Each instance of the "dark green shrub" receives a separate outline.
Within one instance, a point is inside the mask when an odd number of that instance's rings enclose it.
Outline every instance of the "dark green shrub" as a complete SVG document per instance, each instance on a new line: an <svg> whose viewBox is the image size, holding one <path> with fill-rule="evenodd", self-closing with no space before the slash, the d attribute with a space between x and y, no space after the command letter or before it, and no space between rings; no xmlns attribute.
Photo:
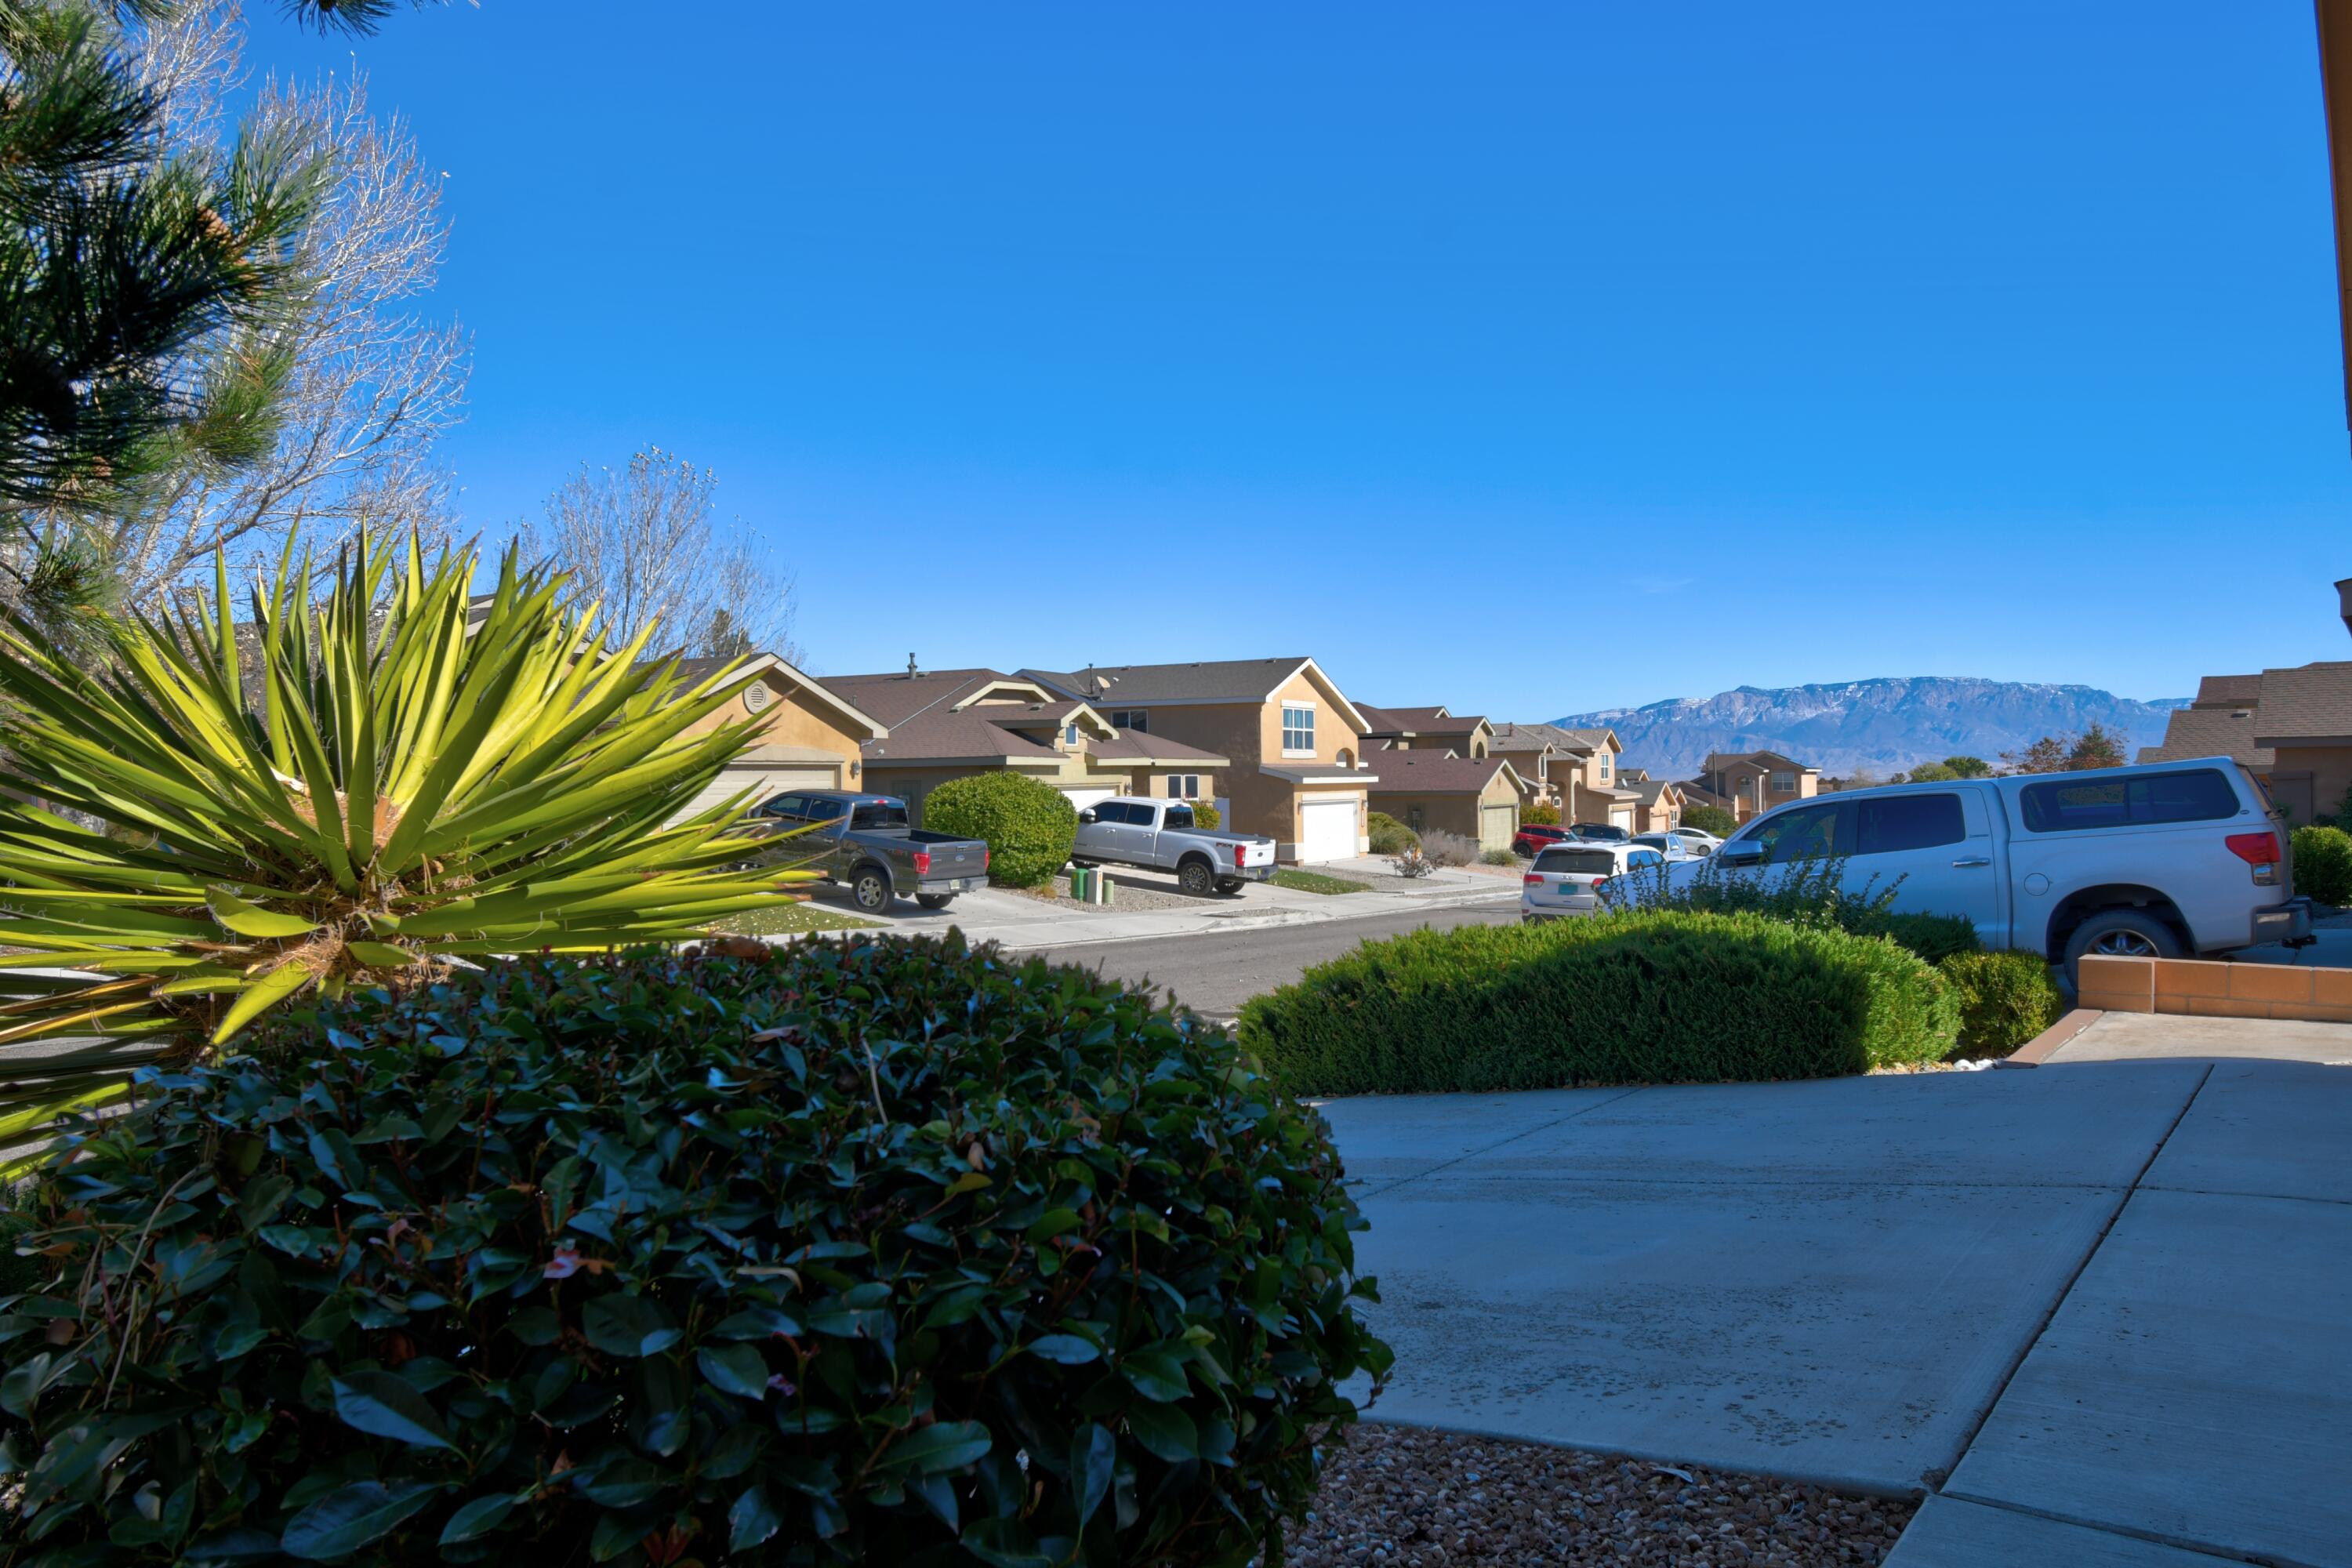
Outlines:
<svg viewBox="0 0 2352 1568"><path fill-rule="evenodd" d="M1557 826L1559 822L1559 810L1557 805L1547 802L1538 801L1522 807L1520 819L1523 826Z"/></svg>
<svg viewBox="0 0 2352 1568"><path fill-rule="evenodd" d="M1938 1059L1953 1047L1958 1022L1948 990L1931 967L1888 942L1748 916L1667 911L1525 925L1419 931L1360 947L1244 1005L1241 1038L1288 1089L1303 1093L1481 1091L1606 1083L1787 1079L1858 1072L1876 1064Z"/></svg>
<svg viewBox="0 0 2352 1568"><path fill-rule="evenodd" d="M994 884L1017 888L1042 886L1068 861L1077 826L1076 810L1066 795L1036 779L1009 772L994 772L950 781L932 791L924 801L923 826L929 830L988 842L991 853L989 875Z"/></svg>
<svg viewBox="0 0 2352 1568"><path fill-rule="evenodd" d="M1213 802L1206 800L1192 800L1188 803L1193 814L1196 826L1203 829L1215 830L1222 826L1222 815Z"/></svg>
<svg viewBox="0 0 2352 1568"><path fill-rule="evenodd" d="M1785 865L1735 871L1722 862L1710 861L1691 877L1675 879L1663 868L1651 874L1630 875L1610 888L1606 896L1622 909L1715 913L1752 913L1801 926L1887 938L1934 965L1955 952L1977 952L1981 943L1969 917L1895 911L1891 907L1900 883L1881 884L1876 877L1864 878L1858 889L1848 887L1848 861L1843 858L1811 858Z"/></svg>
<svg viewBox="0 0 2352 1568"><path fill-rule="evenodd" d="M2294 891L2326 904L2338 906L2352 905L2352 835L2336 826L2307 826L2294 829L2292 839Z"/></svg>
<svg viewBox="0 0 2352 1568"><path fill-rule="evenodd" d="M1310 1498L1324 1447L1356 1416L1339 1383L1388 1359L1357 1316L1350 1232L1361 1226L1320 1121L1274 1092L1225 1032L1077 970L1010 962L952 939L813 942L757 959L661 955L516 963L394 1001L376 992L252 1042L253 1054L175 1074L146 1128L100 1127L41 1189L48 1294L0 1304L0 1402L15 1426L0 1454L0 1537L77 1564L307 1557L379 1565L505 1559L565 1563L1234 1563L1279 1556L1280 1520Z"/></svg>
<svg viewBox="0 0 2352 1568"><path fill-rule="evenodd" d="M1710 805L1696 805L1687 806L1680 813L1680 825L1728 839L1738 828L1738 819L1728 810Z"/></svg>
<svg viewBox="0 0 2352 1568"><path fill-rule="evenodd" d="M1418 847L1421 841L1419 834L1388 814L1374 811L1367 815L1367 831L1370 853L1377 855L1398 855L1412 847Z"/></svg>
<svg viewBox="0 0 2352 1568"><path fill-rule="evenodd" d="M1882 935L1932 964L1941 964L1952 956L1981 952L1981 944L1971 920L1965 916L1878 911L1856 913L1851 923L1842 923L1840 928L1858 935Z"/></svg>
<svg viewBox="0 0 2352 1568"><path fill-rule="evenodd" d="M2004 1058L2055 1023L2064 1005L2042 955L2017 951L1956 952L1941 961L1937 968L1952 989L1959 1021L1959 1044L1955 1055L1966 1058Z"/></svg>

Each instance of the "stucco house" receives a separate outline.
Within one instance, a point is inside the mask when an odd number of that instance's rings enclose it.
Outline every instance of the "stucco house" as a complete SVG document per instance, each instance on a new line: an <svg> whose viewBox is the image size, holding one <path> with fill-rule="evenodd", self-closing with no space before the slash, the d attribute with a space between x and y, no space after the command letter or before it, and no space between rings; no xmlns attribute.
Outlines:
<svg viewBox="0 0 2352 1568"><path fill-rule="evenodd" d="M1557 806L1565 806L1564 795L1581 773L1585 758L1565 729L1549 724L1523 724L1505 721L1491 726L1490 754L1507 756L1533 793L1533 800Z"/></svg>
<svg viewBox="0 0 2352 1568"><path fill-rule="evenodd" d="M1635 795L1635 831L1646 833L1668 831L1679 826L1686 801L1682 786L1673 781L1653 779L1646 770L1622 770L1620 774L1621 785Z"/></svg>
<svg viewBox="0 0 2352 1568"><path fill-rule="evenodd" d="M2274 801L2288 810L2291 822L2305 824L2336 814L2352 799L2352 661L2321 661L2296 667L2266 668L2256 674L2206 677L2191 707L2172 714L2162 746L2142 749L2137 760L2145 763L2225 754L2265 776ZM2352 577L2336 582L2339 613L2348 632L2352 630Z"/></svg>
<svg viewBox="0 0 2352 1568"><path fill-rule="evenodd" d="M862 749L889 733L883 721L776 655L761 654L748 659L738 673L754 676L752 683L722 708L695 723L688 733L702 733L731 721L750 720L756 725L752 741L691 804L689 815L746 790L762 796L785 789L850 789L865 787L861 780ZM694 681L719 671L730 661L717 658L678 659L680 672Z"/></svg>
<svg viewBox="0 0 2352 1568"><path fill-rule="evenodd" d="M1206 784L1229 829L1273 837L1282 861L1316 863L1365 853L1369 791L1385 752L1364 756L1368 722L1312 658L1297 657L1159 665L1095 666L1077 671L1022 670L1019 674L1063 698L1087 702L1125 733L1176 742L1220 756Z"/></svg>
<svg viewBox="0 0 2352 1568"><path fill-rule="evenodd" d="M1598 823L1637 831L1640 802L1635 791L1626 787L1619 768L1623 746L1612 730L1604 729L1568 729L1560 731L1570 763L1574 788L1563 805L1563 819L1571 823Z"/></svg>
<svg viewBox="0 0 2352 1568"><path fill-rule="evenodd" d="M1508 849L1519 827L1521 808L1533 794L1507 758L1492 756L1465 757L1432 747L1376 753L1380 780L1370 791L1370 808L1389 815L1418 832L1435 828L1473 839L1483 848Z"/></svg>
<svg viewBox="0 0 2352 1568"><path fill-rule="evenodd" d="M1761 750L1746 753L1709 753L1698 779L1684 783L1685 794L1695 802L1721 805L1743 822L1761 813L1799 799L1815 797L1820 789L1820 770L1772 751Z"/></svg>
<svg viewBox="0 0 2352 1568"><path fill-rule="evenodd" d="M923 800L930 791L951 779L1000 769L1024 773L1064 792L1079 808L1116 795L1155 795L1187 799L1206 798L1213 775L1228 759L1165 736L1122 731L1092 706L1029 679L984 668L927 672L911 667L903 672L828 678L827 684L866 710L887 717L888 731L861 748L864 788L906 798L911 817L919 824Z"/></svg>

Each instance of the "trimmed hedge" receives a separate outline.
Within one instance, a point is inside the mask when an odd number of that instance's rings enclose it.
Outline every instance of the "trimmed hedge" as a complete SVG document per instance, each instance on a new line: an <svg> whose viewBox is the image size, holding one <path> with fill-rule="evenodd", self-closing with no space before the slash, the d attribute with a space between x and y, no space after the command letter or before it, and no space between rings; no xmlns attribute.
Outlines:
<svg viewBox="0 0 2352 1568"><path fill-rule="evenodd" d="M1953 989L1959 1022L1959 1044L1954 1055L1964 1058L2005 1058L2053 1025L2063 1009L2063 998L2042 955L2022 952L1961 952L1943 959L1938 970Z"/></svg>
<svg viewBox="0 0 2352 1568"><path fill-rule="evenodd" d="M1222 816L1213 802L1202 798L1187 802L1192 811L1196 826L1208 830L1218 830L1222 826Z"/></svg>
<svg viewBox="0 0 2352 1568"><path fill-rule="evenodd" d="M1853 911L1843 928L1856 935L1882 935L1931 964L1940 965L1956 955L1981 952L1981 942L1969 917L1862 910Z"/></svg>
<svg viewBox="0 0 2352 1568"><path fill-rule="evenodd" d="M1559 822L1559 810L1558 806L1548 802L1538 801L1522 807L1520 821L1523 826L1557 826Z"/></svg>
<svg viewBox="0 0 2352 1568"><path fill-rule="evenodd" d="M375 992L256 1039L250 1055L171 1073L143 1127L98 1126L38 1193L46 1293L0 1302L0 1534L30 1560L74 1563L307 1559L377 1565L529 1559L554 1563L1234 1563L1281 1560L1282 1520L1307 1506L1324 1456L1357 1413L1339 1384L1389 1359L1360 1318L1350 1235L1362 1225L1321 1121L1273 1090L1224 1032L1080 970L1009 962L951 937L739 948L755 958L659 954L506 964L394 1001Z"/></svg>
<svg viewBox="0 0 2352 1568"><path fill-rule="evenodd" d="M1396 855L1421 845L1420 834L1388 814L1373 811L1367 815L1367 833L1370 853L1377 855Z"/></svg>
<svg viewBox="0 0 2352 1568"><path fill-rule="evenodd" d="M1888 942L1788 924L1759 916L1654 912L1497 927L1422 930L1360 947L1244 1005L1240 1036L1286 1087L1298 1093L1484 1091L1618 1083L1790 1079L1854 1073L1883 1063L1936 1060L1951 1051L1958 1027L1952 994L1932 967Z"/></svg>
<svg viewBox="0 0 2352 1568"><path fill-rule="evenodd" d="M2294 830L2292 843L2294 891L2326 904L2339 906L2352 905L2352 836L2338 826L2307 826Z"/></svg>
<svg viewBox="0 0 2352 1568"><path fill-rule="evenodd" d="M993 884L1015 888L1042 886L1060 871L1069 859L1077 826L1076 811L1066 795L1039 780L1007 771L965 776L940 785L925 798L923 824L926 829L987 842L991 852L989 876Z"/></svg>
<svg viewBox="0 0 2352 1568"><path fill-rule="evenodd" d="M1681 824L1698 831L1707 832L1722 838L1728 838L1738 831L1739 825L1737 819L1730 812L1720 807L1700 805L1686 806L1680 815Z"/></svg>

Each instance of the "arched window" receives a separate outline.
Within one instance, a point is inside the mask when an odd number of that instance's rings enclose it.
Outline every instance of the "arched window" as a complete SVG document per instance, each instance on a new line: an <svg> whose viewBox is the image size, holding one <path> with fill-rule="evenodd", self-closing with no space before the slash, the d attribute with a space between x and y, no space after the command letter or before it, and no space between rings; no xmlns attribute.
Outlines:
<svg viewBox="0 0 2352 1568"><path fill-rule="evenodd" d="M1347 748L1340 748L1337 753L1336 761L1338 766L1343 769L1351 769L1355 766L1353 752Z"/></svg>

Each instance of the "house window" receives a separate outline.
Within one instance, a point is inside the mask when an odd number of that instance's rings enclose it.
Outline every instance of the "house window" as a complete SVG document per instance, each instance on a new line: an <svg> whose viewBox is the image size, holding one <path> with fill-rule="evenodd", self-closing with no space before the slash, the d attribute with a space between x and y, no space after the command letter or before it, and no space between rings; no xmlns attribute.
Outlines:
<svg viewBox="0 0 2352 1568"><path fill-rule="evenodd" d="M1415 805L1407 808L1407 826L1415 832L1421 831L1425 826L1425 810L1423 806Z"/></svg>
<svg viewBox="0 0 2352 1568"><path fill-rule="evenodd" d="M1612 770L1612 760L1610 754L1604 752L1598 754L1600 779L1605 784L1610 781Z"/></svg>
<svg viewBox="0 0 2352 1568"><path fill-rule="evenodd" d="M1771 787L1774 793L1792 793L1796 788L1796 777L1793 772L1782 770L1774 772L1771 776Z"/></svg>
<svg viewBox="0 0 2352 1568"><path fill-rule="evenodd" d="M1079 725L1074 721L1066 726L1064 737L1066 745L1075 746L1079 743L1080 732Z"/></svg>
<svg viewBox="0 0 2352 1568"><path fill-rule="evenodd" d="M1285 703L1282 710L1282 748L1285 754L1311 754L1315 747L1315 710L1312 705Z"/></svg>
<svg viewBox="0 0 2352 1568"><path fill-rule="evenodd" d="M1148 732L1147 715L1146 710L1111 710L1108 719L1113 727L1119 730L1139 732Z"/></svg>
<svg viewBox="0 0 2352 1568"><path fill-rule="evenodd" d="M1336 754L1336 764L1342 769L1351 769L1356 765L1352 750L1342 747Z"/></svg>
<svg viewBox="0 0 2352 1568"><path fill-rule="evenodd" d="M1196 774L1180 774L1168 776L1168 794L1171 798L1189 800L1201 798L1200 776Z"/></svg>

